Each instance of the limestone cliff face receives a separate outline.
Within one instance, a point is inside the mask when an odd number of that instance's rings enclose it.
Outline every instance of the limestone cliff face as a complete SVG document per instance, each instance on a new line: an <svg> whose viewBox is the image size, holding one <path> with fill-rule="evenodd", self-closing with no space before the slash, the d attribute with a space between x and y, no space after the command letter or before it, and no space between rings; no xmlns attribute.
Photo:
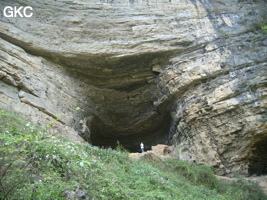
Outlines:
<svg viewBox="0 0 267 200"><path fill-rule="evenodd" d="M174 144L173 155L182 159L213 165L219 174L241 173L251 173L266 174L267 158L267 86L267 34L259 28L266 23L267 8L264 0L253 1L247 0L217 0L213 1L203 0L152 0L148 1L116 0L111 1L99 0L49 0L41 1L19 0L1 0L1 11L4 6L32 6L34 15L30 18L5 18L2 13L0 24L0 63L0 108L20 113L45 126L55 119L59 119L53 126L55 133L81 141L80 136L96 145L106 146L114 145L118 139L126 148L136 150L142 140L147 148L158 143ZM76 107L82 108L75 112Z"/></svg>

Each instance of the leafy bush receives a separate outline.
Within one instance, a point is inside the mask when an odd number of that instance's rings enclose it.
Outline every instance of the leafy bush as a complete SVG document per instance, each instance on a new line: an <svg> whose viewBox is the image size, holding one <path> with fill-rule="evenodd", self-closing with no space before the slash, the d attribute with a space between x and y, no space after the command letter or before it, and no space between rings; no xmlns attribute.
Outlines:
<svg viewBox="0 0 267 200"><path fill-rule="evenodd" d="M267 32L267 25L262 25L261 28L263 31Z"/></svg>
<svg viewBox="0 0 267 200"><path fill-rule="evenodd" d="M34 127L30 128L23 120L12 115L7 114L1 110L0 115L1 122L0 125L0 170L0 199L6 199L13 194L18 191L26 184L30 183L31 179L32 164L31 159L28 159L27 156L29 152L27 149L29 141L33 136L32 136L31 132L33 132Z"/></svg>

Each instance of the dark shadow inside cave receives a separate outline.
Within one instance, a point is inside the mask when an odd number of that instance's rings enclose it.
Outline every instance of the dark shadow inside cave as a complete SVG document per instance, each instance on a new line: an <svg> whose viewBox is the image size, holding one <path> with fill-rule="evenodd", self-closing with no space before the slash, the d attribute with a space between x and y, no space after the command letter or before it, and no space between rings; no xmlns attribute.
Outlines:
<svg viewBox="0 0 267 200"><path fill-rule="evenodd" d="M267 138L265 139L260 141L255 144L252 149L252 156L249 161L249 166L248 171L249 175L256 175L258 176L263 175L267 175Z"/></svg>
<svg viewBox="0 0 267 200"><path fill-rule="evenodd" d="M140 152L140 143L143 142L146 150L151 150L151 146L159 144L168 144L168 134L170 126L171 120L170 116L167 112L160 115L151 116L149 119L131 127L127 127L127 121L125 121L125 126L121 127L115 127L117 126L107 124L103 121L97 117L93 119L90 125L91 126L90 131L90 138L92 145L98 146L100 147L104 146L105 148L110 146L114 149L117 145L118 141L123 147L131 152Z"/></svg>
<svg viewBox="0 0 267 200"><path fill-rule="evenodd" d="M126 109L127 112L119 114L115 113L111 113L103 116L103 115L96 116L92 119L88 125L90 128L90 144L101 147L103 146L106 147L110 146L114 149L117 145L117 140L125 148L131 152L140 152L140 143L143 142L144 144L145 150L150 150L152 146L159 144L169 144L169 132L172 119L170 112L170 106L172 102L170 99L157 107L157 109L153 111L153 107L149 108L147 111L135 109L139 112L143 112L142 114L134 116L134 111Z"/></svg>

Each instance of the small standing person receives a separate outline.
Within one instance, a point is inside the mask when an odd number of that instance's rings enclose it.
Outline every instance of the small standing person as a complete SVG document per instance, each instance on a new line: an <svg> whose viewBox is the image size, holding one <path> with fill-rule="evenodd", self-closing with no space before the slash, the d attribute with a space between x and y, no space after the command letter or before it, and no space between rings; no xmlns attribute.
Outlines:
<svg viewBox="0 0 267 200"><path fill-rule="evenodd" d="M142 154L144 151L144 145L142 141L140 145L141 150Z"/></svg>

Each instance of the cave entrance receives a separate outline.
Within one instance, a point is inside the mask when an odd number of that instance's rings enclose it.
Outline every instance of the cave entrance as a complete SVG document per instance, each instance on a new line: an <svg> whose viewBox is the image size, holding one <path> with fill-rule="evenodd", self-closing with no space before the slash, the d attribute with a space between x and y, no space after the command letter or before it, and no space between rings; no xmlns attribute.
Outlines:
<svg viewBox="0 0 267 200"><path fill-rule="evenodd" d="M146 151L151 149L152 146L159 144L163 144L170 145L170 129L172 118L170 113L170 109L172 104L172 98L160 105L155 109L152 103L148 104L142 103L142 107L131 107L126 104L124 108L122 103L117 105L124 111L116 114L116 109L112 109L109 113L105 113L105 115L100 115L96 116L92 119L88 125L90 128L90 141L93 145L101 147L107 147L111 146L114 149L117 145L117 141L126 149L132 152L140 152L140 143L143 142Z"/></svg>
<svg viewBox="0 0 267 200"><path fill-rule="evenodd" d="M81 63L81 58L73 63L76 68L74 76L81 79L86 83L93 86L88 88L88 102L96 108L89 108L92 112L86 115L94 117L90 120L86 124L90 131L85 139L95 146L116 148L118 140L123 147L132 152L138 152L140 149L140 142L144 143L145 150L149 150L153 146L157 144L168 144L169 131L172 118L170 112L173 100L168 88L163 80L163 75L164 70L168 65L172 52L165 51L140 53L134 55L128 55L116 57L112 55L98 56L91 56L92 62L87 60L87 56ZM67 65L71 65L74 59L71 59ZM76 63L80 63L80 66L76 67Z"/></svg>
<svg viewBox="0 0 267 200"><path fill-rule="evenodd" d="M160 115L151 116L150 118L136 125L130 126L125 120L125 126L116 126L116 124L107 124L102 120L96 117L92 120L91 125L90 134L90 138L92 145L102 147L107 147L111 146L114 149L117 145L118 141L123 147L131 152L140 152L140 143L143 142L146 151L151 149L152 146L159 144L168 144L168 136L171 120L170 116L167 112ZM129 125L129 127L126 126Z"/></svg>
<svg viewBox="0 0 267 200"><path fill-rule="evenodd" d="M258 176L263 175L267 175L267 138L265 139L260 141L254 144L253 148L252 149L252 156L249 161L249 166L248 171L249 175L256 175Z"/></svg>

